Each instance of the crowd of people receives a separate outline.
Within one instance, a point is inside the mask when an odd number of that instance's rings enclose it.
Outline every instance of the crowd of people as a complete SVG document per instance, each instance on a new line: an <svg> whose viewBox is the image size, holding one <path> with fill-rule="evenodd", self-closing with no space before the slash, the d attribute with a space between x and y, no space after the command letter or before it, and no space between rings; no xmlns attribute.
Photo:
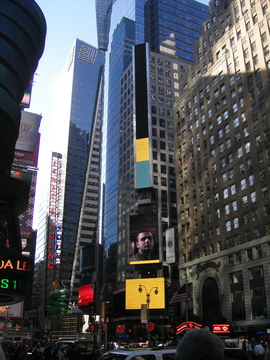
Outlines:
<svg viewBox="0 0 270 360"><path fill-rule="evenodd" d="M203 329L196 330L189 330L180 341L177 346L176 355L176 360L224 360L225 341L221 340L219 337L207 330ZM44 348L41 348L41 344L37 343L30 353L27 346L21 344L15 347L10 343L3 343L2 347L6 360L80 360L82 359L80 350L76 343L68 344L58 344L48 345ZM242 341L238 347L241 347L249 356L250 360L270 360L270 344L257 340L253 339L249 341L247 340ZM94 346L90 355L89 353L87 360L98 360L101 354L97 346Z"/></svg>
<svg viewBox="0 0 270 360"><path fill-rule="evenodd" d="M48 345L43 349L38 341L32 350L28 348L27 344L18 344L16 345L11 342L7 342L2 344L2 349L6 360L81 360L81 353L76 343L68 345L58 345L57 343ZM92 353L88 356L87 360L97 360L100 356L99 350L97 346L93 346ZM0 360L2 360L1 357L1 352L0 355Z"/></svg>

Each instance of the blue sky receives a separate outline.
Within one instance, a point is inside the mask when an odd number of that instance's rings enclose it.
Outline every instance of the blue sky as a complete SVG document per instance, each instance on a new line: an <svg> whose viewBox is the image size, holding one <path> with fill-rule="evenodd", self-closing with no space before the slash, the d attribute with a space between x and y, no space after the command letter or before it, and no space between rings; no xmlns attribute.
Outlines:
<svg viewBox="0 0 270 360"><path fill-rule="evenodd" d="M39 62L36 72L29 111L43 115L40 129L41 133L44 126L46 127L51 118L52 98L52 88L55 80L62 70L67 59L75 38L79 38L93 46L97 47L96 23L95 0L35 0L43 12L47 22L47 32L45 48L43 55ZM201 3L208 4L210 0L201 0Z"/></svg>
<svg viewBox="0 0 270 360"><path fill-rule="evenodd" d="M29 111L37 113L42 115L40 131L49 122L51 117L52 97L52 90L55 80L62 70L67 59L75 38L79 38L97 48L96 22L95 5L95 0L35 0L38 4L45 16L47 24L47 33L44 53L41 58L34 79L34 83Z"/></svg>

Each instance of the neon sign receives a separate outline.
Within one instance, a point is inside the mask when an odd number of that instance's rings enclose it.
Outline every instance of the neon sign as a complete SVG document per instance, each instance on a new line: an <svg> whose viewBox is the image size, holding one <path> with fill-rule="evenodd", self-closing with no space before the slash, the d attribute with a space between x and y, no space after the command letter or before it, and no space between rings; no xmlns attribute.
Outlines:
<svg viewBox="0 0 270 360"><path fill-rule="evenodd" d="M59 270L60 266L61 258L62 230L63 212L63 193L62 170L62 158L61 154L53 153L52 157L51 166L51 188L50 193L49 216L48 236L47 243L47 269L52 270Z"/></svg>
<svg viewBox="0 0 270 360"><path fill-rule="evenodd" d="M179 334L184 331L194 329L199 329L203 326L201 325L191 321L187 322L186 322L179 324L181 325L176 326L176 334Z"/></svg>
<svg viewBox="0 0 270 360"><path fill-rule="evenodd" d="M24 300L27 294L29 283L30 285L33 270L32 261L28 257L21 255L12 255L8 254L4 259L0 260L0 294L6 298L6 304L10 304L22 301Z"/></svg>
<svg viewBox="0 0 270 360"><path fill-rule="evenodd" d="M228 324L213 324L212 327L212 332L215 333L230 333L230 325Z"/></svg>

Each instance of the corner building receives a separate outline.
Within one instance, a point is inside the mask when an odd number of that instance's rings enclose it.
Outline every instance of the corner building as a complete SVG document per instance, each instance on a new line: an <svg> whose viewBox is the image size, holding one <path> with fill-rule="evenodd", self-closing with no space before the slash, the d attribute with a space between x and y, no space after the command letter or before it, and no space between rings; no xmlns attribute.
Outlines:
<svg viewBox="0 0 270 360"><path fill-rule="evenodd" d="M187 302L189 313L194 314L207 325L228 321L237 337L241 335L257 337L260 332L264 337L269 326L270 292L269 282L270 228L269 185L270 181L269 165L270 161L270 108L269 87L270 65L270 32L269 1L227 1L217 0L210 2L210 17L204 22L202 35L194 48L196 59L195 64L187 74L181 84L182 95L176 102L174 107L176 144L176 179L178 214L178 241L180 252L179 264L180 284L187 284L189 300Z"/></svg>

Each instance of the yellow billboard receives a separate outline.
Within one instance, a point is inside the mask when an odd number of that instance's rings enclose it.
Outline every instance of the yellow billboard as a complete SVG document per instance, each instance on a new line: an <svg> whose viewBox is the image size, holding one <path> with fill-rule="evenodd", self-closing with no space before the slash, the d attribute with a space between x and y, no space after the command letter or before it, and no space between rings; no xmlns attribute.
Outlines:
<svg viewBox="0 0 270 360"><path fill-rule="evenodd" d="M149 309L165 309L165 283L164 278L145 278L143 279L130 279L126 280L126 310L141 309L141 304L147 304L147 299L150 299L149 305Z"/></svg>

